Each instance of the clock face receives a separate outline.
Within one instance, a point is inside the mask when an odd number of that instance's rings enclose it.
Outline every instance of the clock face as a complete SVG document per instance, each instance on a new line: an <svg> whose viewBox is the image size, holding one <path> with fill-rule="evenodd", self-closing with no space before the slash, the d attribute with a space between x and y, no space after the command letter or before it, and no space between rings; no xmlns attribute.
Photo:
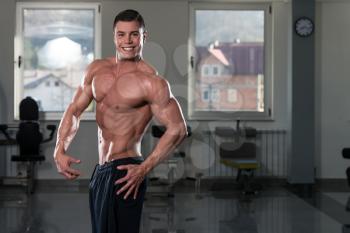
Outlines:
<svg viewBox="0 0 350 233"><path fill-rule="evenodd" d="M296 33L300 36L304 37L308 36L312 34L314 29L314 25L311 19L304 17L300 18L295 22L295 27Z"/></svg>

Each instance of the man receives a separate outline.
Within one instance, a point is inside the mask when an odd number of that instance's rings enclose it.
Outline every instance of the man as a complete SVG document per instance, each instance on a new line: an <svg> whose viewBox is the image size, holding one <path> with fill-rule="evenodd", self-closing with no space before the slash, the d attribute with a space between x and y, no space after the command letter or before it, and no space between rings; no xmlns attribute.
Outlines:
<svg viewBox="0 0 350 233"><path fill-rule="evenodd" d="M116 51L116 57L93 61L88 67L82 84L77 90L72 102L65 111L58 130L57 140L54 157L58 171L68 179L76 179L81 173L69 165L81 162L66 153L67 149L78 130L80 116L93 99L96 103L96 119L98 126L99 152L99 163L94 170L89 187L90 208L92 221L93 233L135 233L139 231L143 200L146 188L145 177L157 164L166 159L168 154L183 140L187 133L184 119L178 103L171 93L168 82L164 79L158 76L156 71L142 59L142 50L147 34L142 16L136 10L126 10L121 12L116 16L113 26ZM142 137L153 116L166 128L166 132L144 162L140 150Z"/></svg>

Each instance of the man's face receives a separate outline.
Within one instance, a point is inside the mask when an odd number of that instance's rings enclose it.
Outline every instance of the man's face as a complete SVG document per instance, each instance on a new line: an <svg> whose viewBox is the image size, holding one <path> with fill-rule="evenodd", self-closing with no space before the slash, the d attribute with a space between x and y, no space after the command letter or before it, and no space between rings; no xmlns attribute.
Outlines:
<svg viewBox="0 0 350 233"><path fill-rule="evenodd" d="M137 21L129 21L131 22L123 21L118 21L114 29L114 41L116 48L118 59L131 59L142 56L142 50L146 34L144 30Z"/></svg>

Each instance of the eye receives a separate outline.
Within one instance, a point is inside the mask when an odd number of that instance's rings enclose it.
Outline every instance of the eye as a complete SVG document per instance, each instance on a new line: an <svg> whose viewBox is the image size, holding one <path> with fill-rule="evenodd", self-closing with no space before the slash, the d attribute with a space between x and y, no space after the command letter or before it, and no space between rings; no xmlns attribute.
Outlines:
<svg viewBox="0 0 350 233"><path fill-rule="evenodd" d="M132 35L134 37L138 37L140 34L137 32L133 32Z"/></svg>

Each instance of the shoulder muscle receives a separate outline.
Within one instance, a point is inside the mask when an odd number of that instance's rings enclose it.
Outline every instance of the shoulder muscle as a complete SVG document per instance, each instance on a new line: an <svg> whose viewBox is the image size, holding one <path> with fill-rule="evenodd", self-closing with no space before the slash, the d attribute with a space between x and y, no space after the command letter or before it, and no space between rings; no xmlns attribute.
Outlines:
<svg viewBox="0 0 350 233"><path fill-rule="evenodd" d="M148 89L147 87L147 92L148 100L151 104L155 104L161 106L163 106L167 104L173 96L170 89L170 86L167 80L157 75L153 75L150 79Z"/></svg>

